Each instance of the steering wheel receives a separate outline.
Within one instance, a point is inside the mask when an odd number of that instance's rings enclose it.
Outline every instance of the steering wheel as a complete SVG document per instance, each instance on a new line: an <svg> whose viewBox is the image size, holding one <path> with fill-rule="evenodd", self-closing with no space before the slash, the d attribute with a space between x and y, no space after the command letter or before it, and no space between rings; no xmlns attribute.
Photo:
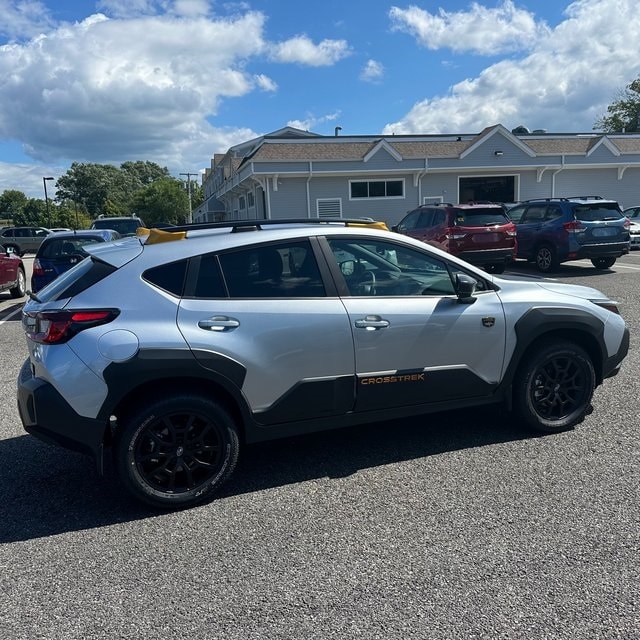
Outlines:
<svg viewBox="0 0 640 640"><path fill-rule="evenodd" d="M356 286L358 291L358 295L362 295L371 296L376 295L376 279L374 271L364 271L359 277Z"/></svg>

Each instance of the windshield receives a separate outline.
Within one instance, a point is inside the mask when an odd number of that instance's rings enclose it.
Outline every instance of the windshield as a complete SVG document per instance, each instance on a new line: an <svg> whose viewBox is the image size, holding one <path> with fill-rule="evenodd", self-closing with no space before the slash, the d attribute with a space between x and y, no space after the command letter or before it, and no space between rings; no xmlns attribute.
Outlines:
<svg viewBox="0 0 640 640"><path fill-rule="evenodd" d="M92 226L97 229L112 229L124 236L127 235L134 235L139 227L143 226L141 220L137 218L125 219L110 219L107 218L95 220Z"/></svg>

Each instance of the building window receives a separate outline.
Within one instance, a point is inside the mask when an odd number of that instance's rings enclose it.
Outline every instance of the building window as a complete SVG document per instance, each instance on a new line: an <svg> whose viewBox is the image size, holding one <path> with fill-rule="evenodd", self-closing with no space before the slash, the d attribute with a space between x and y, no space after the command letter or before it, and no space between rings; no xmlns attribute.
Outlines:
<svg viewBox="0 0 640 640"><path fill-rule="evenodd" d="M350 181L350 199L390 198L404 198L404 180L372 180L370 181Z"/></svg>
<svg viewBox="0 0 640 640"><path fill-rule="evenodd" d="M252 192L248 192L250 193L247 193L247 203L249 208L251 208L255 206L254 194Z"/></svg>
<svg viewBox="0 0 640 640"><path fill-rule="evenodd" d="M240 196L239 199L239 208L240 210L244 210L246 209L246 205L245 198L244 196Z"/></svg>

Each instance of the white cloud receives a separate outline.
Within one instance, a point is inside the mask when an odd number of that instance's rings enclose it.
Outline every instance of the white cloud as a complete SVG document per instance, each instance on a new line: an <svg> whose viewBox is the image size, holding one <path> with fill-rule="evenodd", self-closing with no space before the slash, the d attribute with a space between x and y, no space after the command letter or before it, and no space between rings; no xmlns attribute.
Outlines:
<svg viewBox="0 0 640 640"><path fill-rule="evenodd" d="M340 117L340 112L338 111L333 113L317 117L311 114L304 119L289 120L285 125L307 131L311 131L318 126L328 122L332 122L336 120Z"/></svg>
<svg viewBox="0 0 640 640"><path fill-rule="evenodd" d="M46 30L49 30L53 24L53 20L48 9L43 3L36 1L17 3L11 0L0 0L0 35L12 40L34 37Z"/></svg>
<svg viewBox="0 0 640 640"><path fill-rule="evenodd" d="M413 5L403 9L395 6L388 12L395 30L404 31L414 36L421 45L432 50L443 48L448 48L456 52L470 51L482 55L494 55L506 52L530 49L542 37L549 31L546 25L536 23L534 15L526 10L516 8L512 0L506 0L495 8L488 8L473 2L470 11L450 12L440 9L437 15Z"/></svg>
<svg viewBox="0 0 640 640"><path fill-rule="evenodd" d="M360 75L360 79L364 81L371 82L375 83L380 81L384 75L384 66L380 62L370 59L366 64L362 70Z"/></svg>
<svg viewBox="0 0 640 640"><path fill-rule="evenodd" d="M267 76L263 74L257 74L255 77L256 84L264 91L273 92L277 91L278 87L277 83Z"/></svg>
<svg viewBox="0 0 640 640"><path fill-rule="evenodd" d="M593 123L601 116L620 90L640 73L640 63L628 61L640 61L640 14L635 0L577 0L565 12L567 19L536 41L534 50L523 59L508 59L487 67L479 76L454 84L447 95L433 97L419 102L401 120L384 126L384 133L447 132L477 132L487 126L499 123L512 127L522 123L531 129L542 128L552 131L576 131L575 121ZM635 75L628 75L633 67Z"/></svg>
<svg viewBox="0 0 640 640"><path fill-rule="evenodd" d="M99 13L77 24L67 24L29 42L0 49L0 139L15 139L18 131L25 152L37 161L45 163L67 158L80 161L115 162L143 157L164 159L173 166L194 163L185 156L202 151L200 163L208 165L208 159L229 138L207 124L207 119L215 115L221 99L243 95L255 89L256 79L243 68L246 60L263 52L265 45L263 34L264 15L252 12L235 18L216 21L200 19L174 19L164 16L150 16L127 20L112 20ZM266 76L261 85L264 89L268 84ZM197 55L184 45L188 42Z"/></svg>
<svg viewBox="0 0 640 640"><path fill-rule="evenodd" d="M289 63L297 63L315 67L322 66L330 66L351 54L347 41L326 39L315 45L312 40L303 34L271 46L271 56L275 61Z"/></svg>

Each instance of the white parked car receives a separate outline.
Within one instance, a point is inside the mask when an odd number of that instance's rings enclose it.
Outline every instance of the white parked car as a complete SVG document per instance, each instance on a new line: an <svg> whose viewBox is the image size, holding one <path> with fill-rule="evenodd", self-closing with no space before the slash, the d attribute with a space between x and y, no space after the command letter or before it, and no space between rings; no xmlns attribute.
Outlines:
<svg viewBox="0 0 640 640"><path fill-rule="evenodd" d="M630 245L632 249L640 247L640 206L635 206L626 209L623 211L624 215L628 217L631 223L630 232L630 239L631 243Z"/></svg>

